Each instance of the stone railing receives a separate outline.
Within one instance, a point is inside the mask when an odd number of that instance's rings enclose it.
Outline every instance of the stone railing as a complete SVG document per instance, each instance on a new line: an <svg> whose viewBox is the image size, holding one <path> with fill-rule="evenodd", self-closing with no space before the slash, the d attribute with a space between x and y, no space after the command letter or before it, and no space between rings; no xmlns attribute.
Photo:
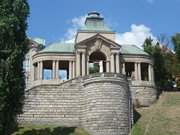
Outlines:
<svg viewBox="0 0 180 135"><path fill-rule="evenodd" d="M33 84L31 88L28 89L30 89L37 86L44 85L58 85L63 83L67 83L72 81L74 80L81 79L82 81L87 79L99 77L119 77L126 78L126 76L121 74L115 73L93 73L95 74L91 74L86 76L81 76L68 80L38 80L32 81L32 85Z"/></svg>
<svg viewBox="0 0 180 135"><path fill-rule="evenodd" d="M134 81L131 81L130 85L135 86L144 86L151 87L155 87L155 83L152 81L138 81L132 80Z"/></svg>

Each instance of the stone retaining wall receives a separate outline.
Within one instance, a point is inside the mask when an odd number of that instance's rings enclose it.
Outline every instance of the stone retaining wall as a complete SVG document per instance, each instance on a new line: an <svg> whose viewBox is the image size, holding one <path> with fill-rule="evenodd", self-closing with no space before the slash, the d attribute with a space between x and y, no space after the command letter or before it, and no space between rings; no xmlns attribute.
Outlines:
<svg viewBox="0 0 180 135"><path fill-rule="evenodd" d="M129 111L130 110L129 101L129 90L127 81L123 78L113 77L99 77L95 78L92 78L85 80L83 86L84 84L83 92L84 90L84 104L83 123L83 127L93 135L127 135L129 132L131 120L130 119L130 115L131 115Z"/></svg>
<svg viewBox="0 0 180 135"><path fill-rule="evenodd" d="M79 127L83 127L93 135L128 135L132 122L132 113L131 94L134 101L138 100L139 103L145 105L149 105L156 100L156 90L152 87L139 86L128 82L124 76L120 74L103 73L101 74L97 74L81 77L70 80L60 84L59 85L55 84L40 85L32 88L26 91L23 112L18 118L18 122L23 125L27 124L34 125L51 125L56 126Z"/></svg>

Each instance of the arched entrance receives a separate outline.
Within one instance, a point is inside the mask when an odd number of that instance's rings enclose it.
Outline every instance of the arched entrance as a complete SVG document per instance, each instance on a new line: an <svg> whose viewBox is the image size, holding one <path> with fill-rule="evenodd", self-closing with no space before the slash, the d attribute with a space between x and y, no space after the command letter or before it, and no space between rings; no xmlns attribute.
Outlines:
<svg viewBox="0 0 180 135"><path fill-rule="evenodd" d="M95 51L97 52L94 52L90 55L89 60L89 71L90 75L92 73L102 72L106 72L106 58L105 54L99 51Z"/></svg>

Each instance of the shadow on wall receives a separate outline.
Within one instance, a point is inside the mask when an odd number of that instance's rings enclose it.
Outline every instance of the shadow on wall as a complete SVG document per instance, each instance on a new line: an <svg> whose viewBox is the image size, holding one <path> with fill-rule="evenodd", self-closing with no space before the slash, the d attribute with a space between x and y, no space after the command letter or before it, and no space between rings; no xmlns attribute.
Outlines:
<svg viewBox="0 0 180 135"><path fill-rule="evenodd" d="M141 117L140 113L137 112L135 108L133 108L133 112L134 120L134 124L136 124L136 123Z"/></svg>
<svg viewBox="0 0 180 135"><path fill-rule="evenodd" d="M40 129L34 129L26 131L21 134L15 134L18 135L76 135L71 133L75 133L74 132L76 128L74 127L56 127L58 128L54 128L52 131L50 128Z"/></svg>

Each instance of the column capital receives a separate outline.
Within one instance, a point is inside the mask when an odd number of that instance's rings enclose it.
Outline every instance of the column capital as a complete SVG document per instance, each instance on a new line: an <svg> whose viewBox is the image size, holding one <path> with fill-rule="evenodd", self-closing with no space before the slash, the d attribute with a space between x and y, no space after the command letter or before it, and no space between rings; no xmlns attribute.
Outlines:
<svg viewBox="0 0 180 135"><path fill-rule="evenodd" d="M76 52L79 53L85 53L86 51L86 49L77 49Z"/></svg>

